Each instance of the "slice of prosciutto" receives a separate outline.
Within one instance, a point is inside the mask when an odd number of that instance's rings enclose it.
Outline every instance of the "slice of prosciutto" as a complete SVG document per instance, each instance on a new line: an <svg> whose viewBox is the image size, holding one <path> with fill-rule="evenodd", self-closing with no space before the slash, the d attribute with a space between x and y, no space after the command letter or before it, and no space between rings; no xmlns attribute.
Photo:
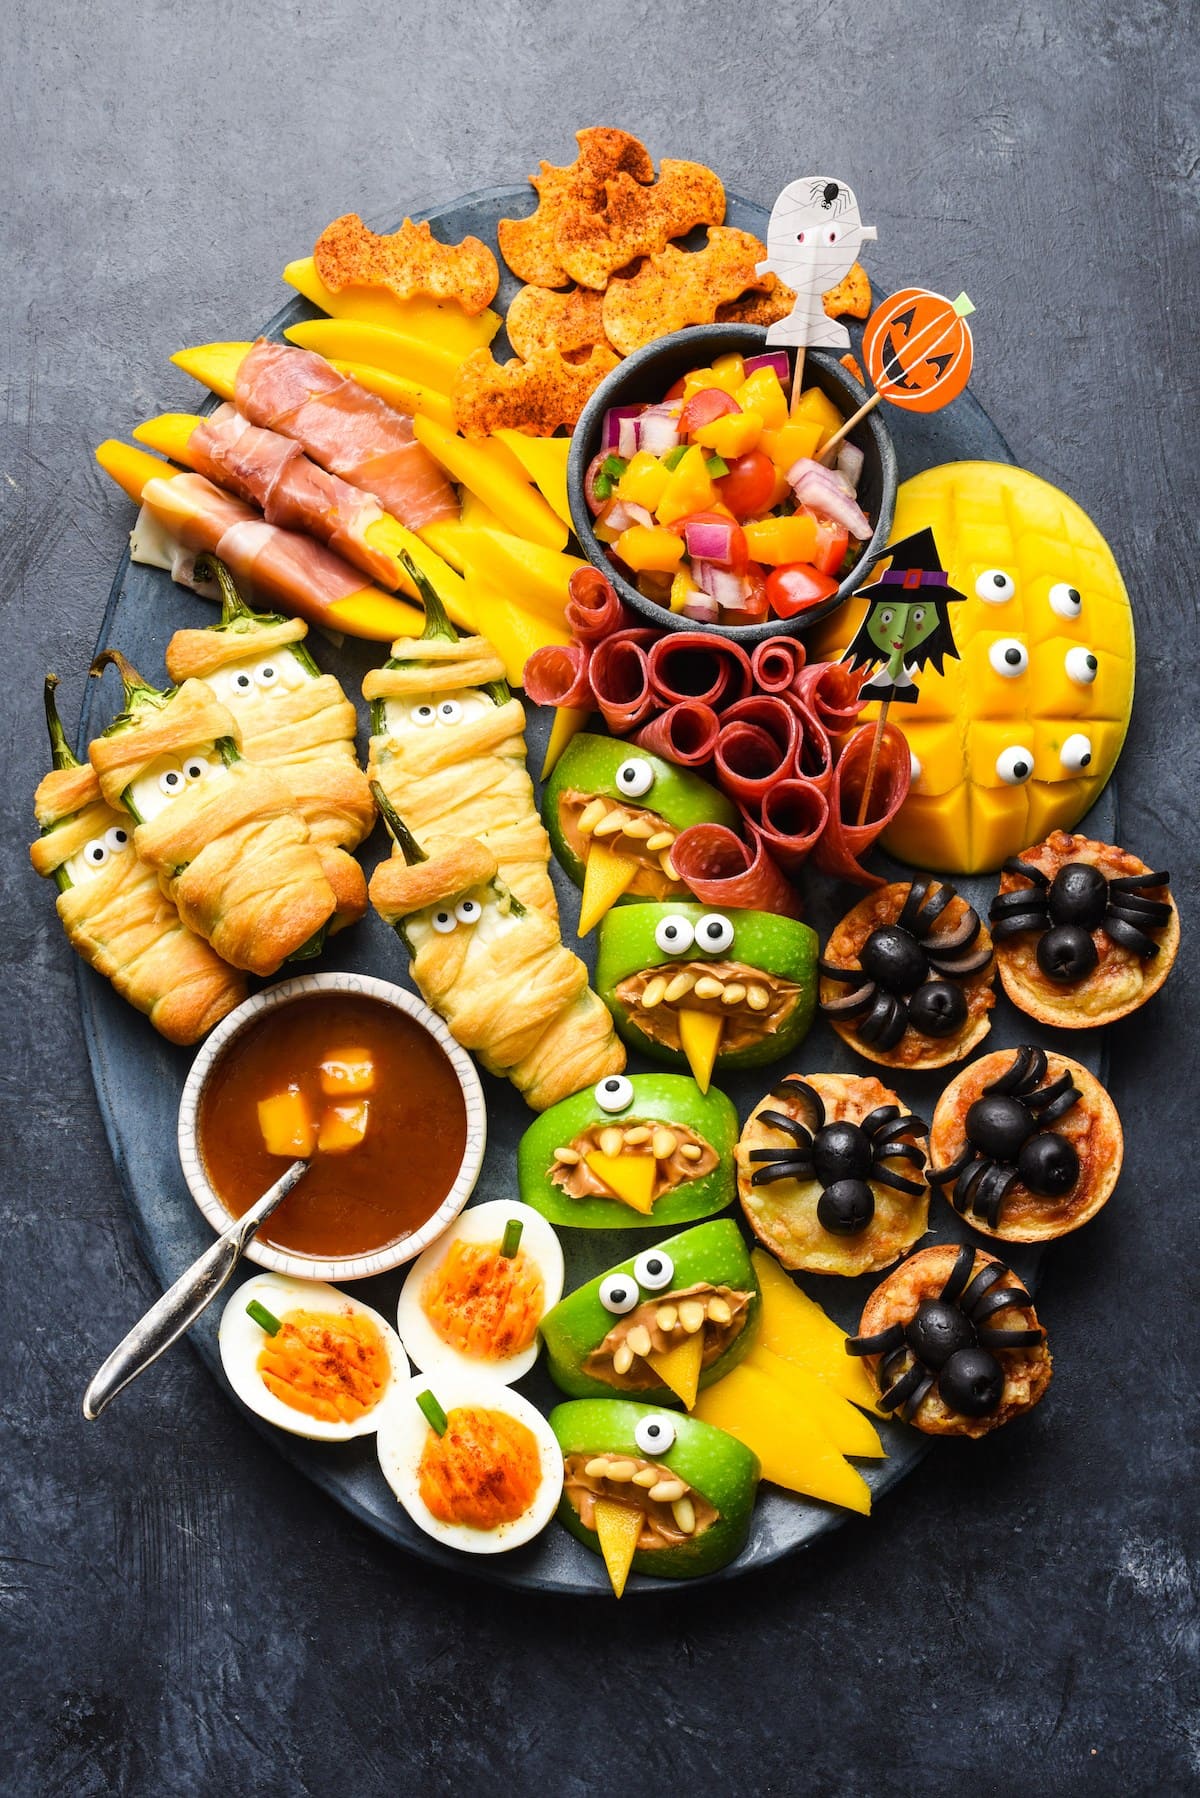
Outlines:
<svg viewBox="0 0 1200 1798"><path fill-rule="evenodd" d="M383 508L416 532L431 524L460 517L454 490L439 466L414 436L411 419L336 369L318 353L260 338L253 344L237 371L234 396L237 410L253 424L294 440L315 463L375 498Z"/></svg>
<svg viewBox="0 0 1200 1798"><path fill-rule="evenodd" d="M192 432L187 452L199 473L261 510L267 523L312 535L385 587L395 584L393 558L371 547L368 532L384 513L375 498L312 462L298 443L274 431L249 423L232 404L222 404Z"/></svg>

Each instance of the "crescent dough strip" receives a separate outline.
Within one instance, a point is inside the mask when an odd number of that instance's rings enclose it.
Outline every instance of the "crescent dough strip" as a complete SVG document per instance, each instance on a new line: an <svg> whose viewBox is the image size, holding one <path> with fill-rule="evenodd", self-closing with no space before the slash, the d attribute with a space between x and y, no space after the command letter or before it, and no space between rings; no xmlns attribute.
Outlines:
<svg viewBox="0 0 1200 1798"><path fill-rule="evenodd" d="M586 966L562 944L556 923L537 911L519 906L495 874L495 856L478 842L449 840L431 857L408 867L398 851L376 869L370 884L370 899L386 922L400 928L412 952L412 976L428 1003L441 1013L459 1043L475 1052L485 1067L510 1079L534 1110L540 1110L624 1067L625 1056L605 1006L589 988ZM477 923L460 921L445 931L434 927L434 911L444 917L466 898L481 907Z"/></svg>
<svg viewBox="0 0 1200 1798"><path fill-rule="evenodd" d="M106 863L59 892L56 907L70 945L167 1039L182 1046L196 1042L247 997L245 979L183 925L173 904L164 896L155 873L138 859L132 843L125 850L110 854ZM39 874L50 878L89 843L128 823L127 813L118 814L102 799L95 771L86 763L54 769L41 781L34 796L35 817L45 833L31 845L31 862ZM52 686L48 693L48 712L53 708Z"/></svg>
<svg viewBox="0 0 1200 1798"><path fill-rule="evenodd" d="M227 962L262 976L270 974L321 930L336 909L337 898L286 785L274 771L240 759L187 787L154 817L135 826L134 843L139 856L157 870L164 893L174 901L185 924L209 941ZM118 807L130 785L164 755L177 758L208 750L223 740L239 741L236 721L199 680L188 680L169 698L138 699L152 690L127 685L128 709L88 752L108 804Z"/></svg>

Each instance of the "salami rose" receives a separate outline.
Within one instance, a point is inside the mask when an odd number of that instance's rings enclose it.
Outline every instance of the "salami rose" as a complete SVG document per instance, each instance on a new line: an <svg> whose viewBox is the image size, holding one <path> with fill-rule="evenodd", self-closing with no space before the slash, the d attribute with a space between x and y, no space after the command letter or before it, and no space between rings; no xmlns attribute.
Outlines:
<svg viewBox="0 0 1200 1798"><path fill-rule="evenodd" d="M588 651L580 644L565 645L545 645L534 650L525 662L523 676L524 691L532 703L562 707L591 708L595 702L590 681Z"/></svg>
<svg viewBox="0 0 1200 1798"><path fill-rule="evenodd" d="M781 697L757 694L738 703L723 713L714 758L718 782L737 802L756 816L763 796L774 784L797 773L803 726L799 712Z"/></svg>
<svg viewBox="0 0 1200 1798"><path fill-rule="evenodd" d="M701 631L683 631L660 636L650 654L650 677L656 701L659 705L669 706L683 700L699 700L719 710L743 698L752 688L751 660L736 641Z"/></svg>
<svg viewBox="0 0 1200 1798"><path fill-rule="evenodd" d="M792 689L805 706L818 720L829 734L834 734L852 729L864 702L858 697L863 675L844 662L811 664L800 669Z"/></svg>
<svg viewBox="0 0 1200 1798"><path fill-rule="evenodd" d="M681 766L698 767L706 764L712 759L720 728L720 721L710 706L698 701L681 701L641 728L632 739L641 747Z"/></svg>
<svg viewBox="0 0 1200 1798"><path fill-rule="evenodd" d="M891 723L884 725L866 821L859 826L857 818L868 769L876 726L868 723L855 731L842 751L835 766L829 794L829 822L814 851L813 862L822 872L869 886L884 885L882 878L864 869L860 860L895 816L908 793L911 777L911 755L904 734Z"/></svg>
<svg viewBox="0 0 1200 1798"><path fill-rule="evenodd" d="M633 623L632 616L618 597L612 585L598 569L588 565L574 570L569 580L565 616L567 627L578 642L590 646Z"/></svg>
<svg viewBox="0 0 1200 1798"><path fill-rule="evenodd" d="M786 879L769 854L761 836L752 824L747 825L750 847L725 825L702 823L685 828L671 848L671 859L679 875L701 904L722 908L742 908L774 912L795 918L801 915L800 897L796 888Z"/></svg>
<svg viewBox="0 0 1200 1798"><path fill-rule="evenodd" d="M759 691L771 694L781 693L794 686L796 679L806 662L806 653L803 643L796 639L778 637L768 639L756 646L751 655L751 665L755 683Z"/></svg>
<svg viewBox="0 0 1200 1798"><path fill-rule="evenodd" d="M828 823L829 807L825 794L811 781L799 778L779 782L764 795L760 810L761 834L774 858L789 875L794 875L810 855Z"/></svg>
<svg viewBox="0 0 1200 1798"><path fill-rule="evenodd" d="M658 634L650 629L631 629L617 632L596 644L591 653L589 672L595 700L610 731L624 736L648 718L656 708L650 681L647 650Z"/></svg>

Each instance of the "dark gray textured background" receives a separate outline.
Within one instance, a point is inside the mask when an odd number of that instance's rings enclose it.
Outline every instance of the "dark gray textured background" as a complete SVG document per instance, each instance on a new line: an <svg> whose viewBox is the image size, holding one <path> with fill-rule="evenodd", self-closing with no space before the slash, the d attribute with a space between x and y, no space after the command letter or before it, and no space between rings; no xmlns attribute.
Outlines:
<svg viewBox="0 0 1200 1798"><path fill-rule="evenodd" d="M1127 844L1172 873L1193 929L1196 876L1195 471L1197 61L1183 6L861 0L857 5L497 4L64 4L18 0L7 8L0 135L5 400L0 433L0 600L4 608L6 1050L0 1066L0 1294L4 1502L0 1517L0 1789L7 1793L449 1794L475 1782L581 1796L709 1789L864 1798L942 1788L957 1774L981 1794L1187 1792L1200 1774L1195 1499L1195 1211L1188 1040L1193 956L1151 1008L1113 1034L1113 1089L1128 1130L1127 1174L1105 1214L1050 1257L1038 1302L1059 1359L1050 1398L1027 1422L986 1443L941 1446L868 1522L852 1521L825 1545L742 1586L615 1607L517 1599L398 1558L313 1491L252 1434L186 1351L176 1352L94 1427L77 1412L83 1382L150 1295L105 1146L77 1030L73 972L48 895L28 869L29 793L43 766L39 680L55 666L71 719L129 512L90 461L97 440L195 395L166 359L179 344L247 334L284 296L276 274L340 210L395 215L568 158L577 125L620 123L661 153L708 159L733 186L768 201L787 178L818 166L852 181L895 269L977 302L977 393L1023 462L1075 494L1114 544L1139 611L1139 699L1120 777Z"/></svg>

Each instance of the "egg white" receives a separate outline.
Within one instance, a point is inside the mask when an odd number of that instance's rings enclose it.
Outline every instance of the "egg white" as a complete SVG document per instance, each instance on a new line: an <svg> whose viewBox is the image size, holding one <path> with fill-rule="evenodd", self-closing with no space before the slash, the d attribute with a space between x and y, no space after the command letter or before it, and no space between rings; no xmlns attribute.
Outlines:
<svg viewBox="0 0 1200 1798"><path fill-rule="evenodd" d="M429 1379L419 1374L411 1383L408 1395L397 1404L389 1404L377 1433L377 1450L383 1475L412 1521L433 1538L466 1553L487 1554L516 1549L541 1532L555 1512L562 1491L564 1467L561 1449L546 1418L524 1397L494 1382L461 1370ZM463 1406L507 1413L529 1428L538 1444L542 1480L530 1505L521 1516L492 1530L480 1530L464 1524L447 1524L434 1517L419 1496L419 1466L431 1428L415 1399L426 1390L431 1390L446 1413Z"/></svg>
<svg viewBox="0 0 1200 1798"><path fill-rule="evenodd" d="M236 1395L261 1418L293 1434L315 1440L343 1441L376 1431L386 1410L406 1393L409 1383L409 1367L399 1340L388 1322L370 1306L326 1283L292 1278L274 1273L256 1275L237 1288L225 1306L217 1338L225 1374ZM283 1402L266 1387L256 1363L268 1338L260 1325L247 1315L246 1306L254 1299L282 1321L290 1311L302 1310L368 1316L380 1331L391 1367L391 1379L379 1403L353 1422L335 1422L313 1418Z"/></svg>
<svg viewBox="0 0 1200 1798"><path fill-rule="evenodd" d="M414 1262L406 1278L398 1303L397 1328L408 1357L423 1373L459 1372L503 1386L520 1378L533 1366L539 1351L538 1338L524 1351L499 1361L487 1362L468 1357L442 1340L420 1304L420 1295L426 1279L440 1268L454 1242L499 1243L509 1219L520 1219L524 1225L520 1247L537 1265L544 1285L543 1317L559 1300L565 1271L562 1250L552 1226L535 1209L516 1201L491 1201L468 1209Z"/></svg>

